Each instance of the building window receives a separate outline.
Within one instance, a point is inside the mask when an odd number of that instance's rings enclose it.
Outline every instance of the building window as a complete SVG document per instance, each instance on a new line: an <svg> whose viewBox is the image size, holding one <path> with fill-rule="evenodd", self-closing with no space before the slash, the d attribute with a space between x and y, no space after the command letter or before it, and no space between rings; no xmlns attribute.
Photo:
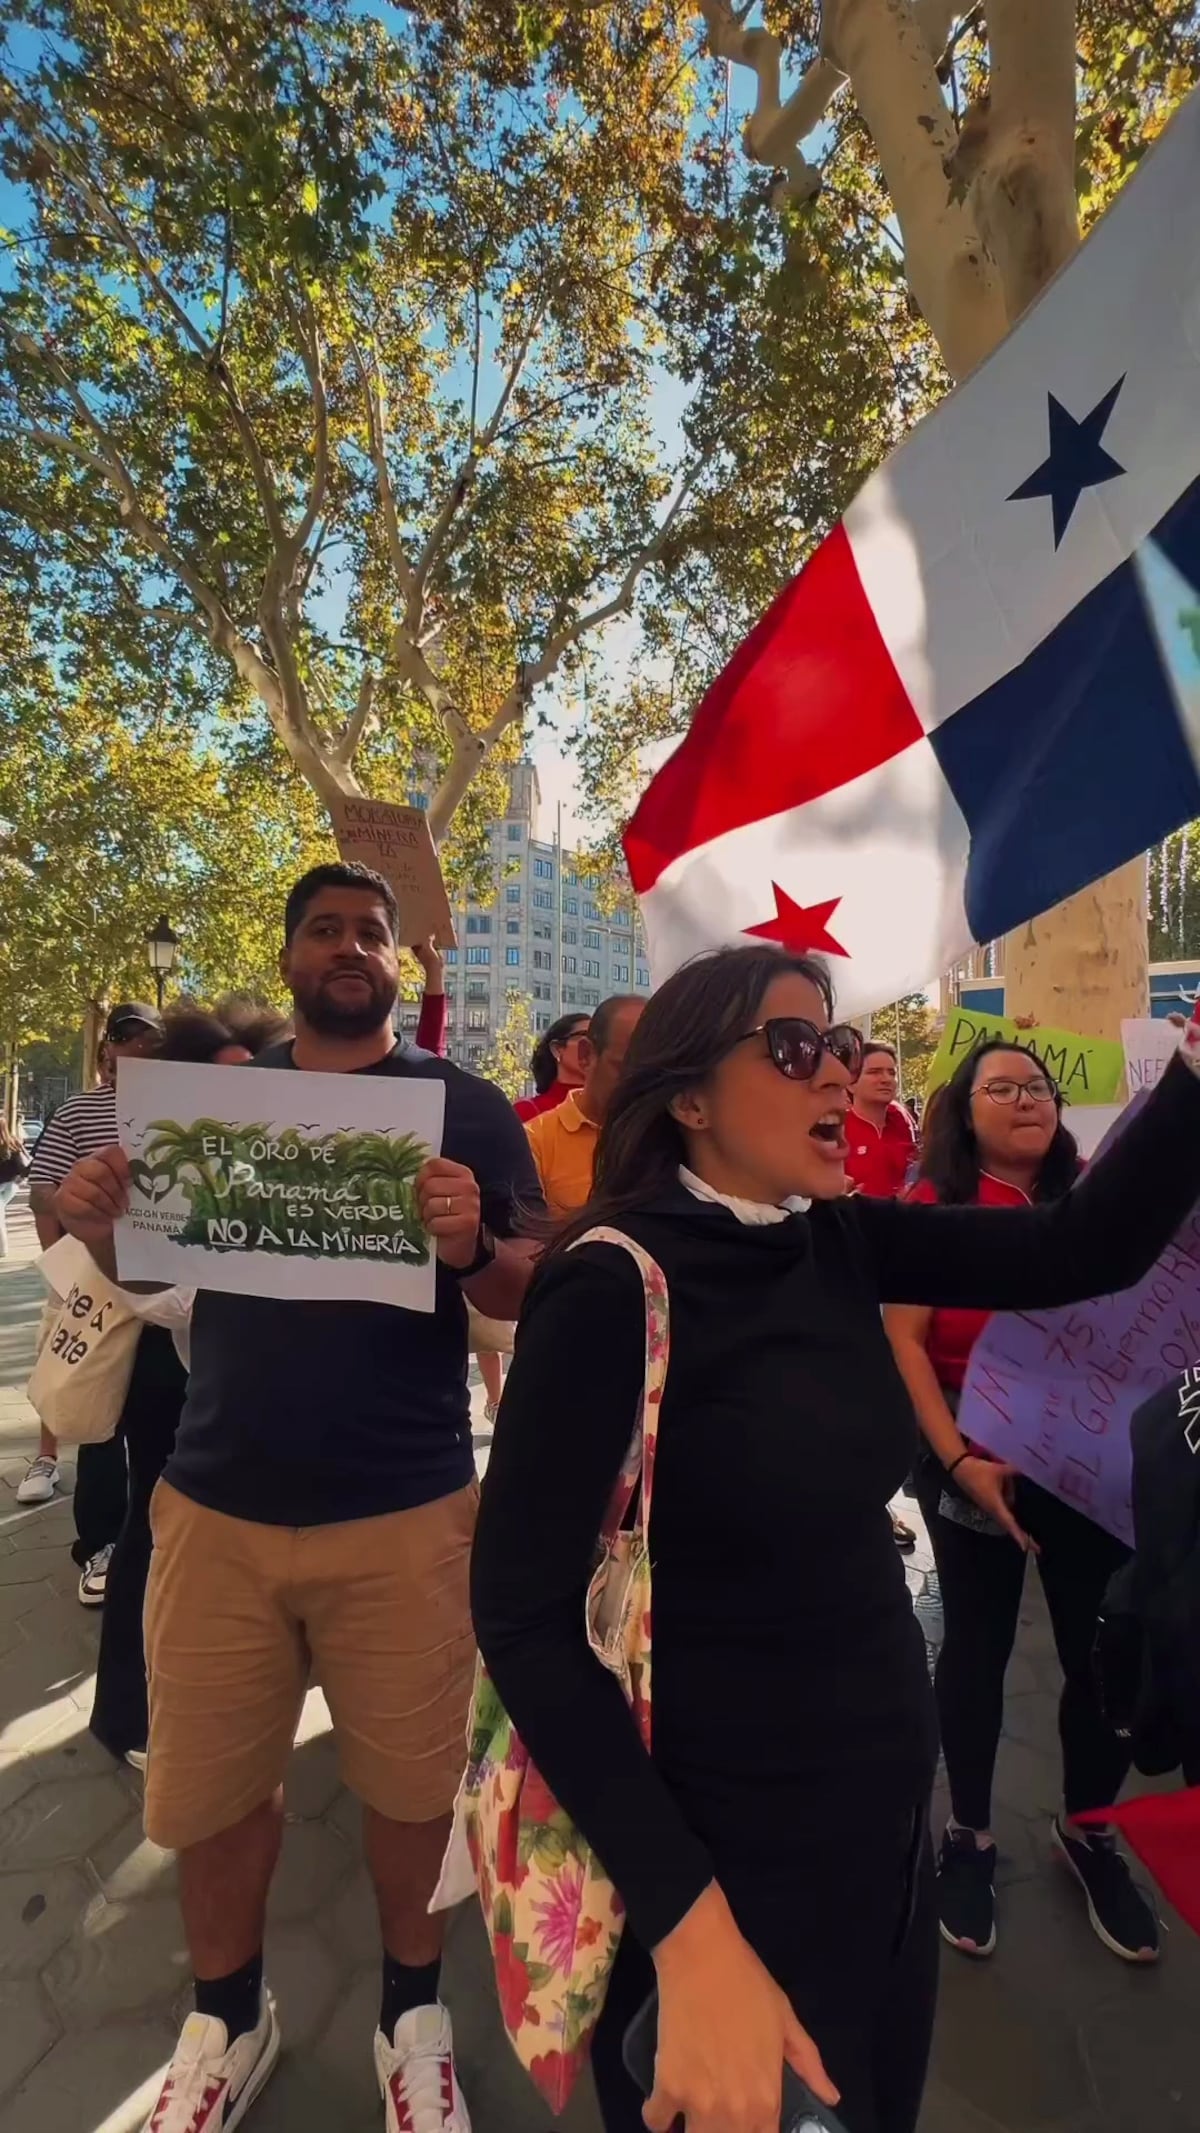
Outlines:
<svg viewBox="0 0 1200 2133"><path fill-rule="evenodd" d="M602 944L602 936L598 930L590 929L585 929L583 933L583 945L588 948L599 949Z"/></svg>
<svg viewBox="0 0 1200 2133"><path fill-rule="evenodd" d="M468 999L487 999L489 995L489 987L486 981L480 980L472 980L467 983L466 994Z"/></svg>
<svg viewBox="0 0 1200 2133"><path fill-rule="evenodd" d="M553 898L551 892L544 890L533 890L532 895L532 903L537 909L553 910Z"/></svg>
<svg viewBox="0 0 1200 2133"><path fill-rule="evenodd" d="M564 988L563 994L563 998L565 1005L570 1006L578 1005L579 994L577 988L574 987Z"/></svg>
<svg viewBox="0 0 1200 2133"><path fill-rule="evenodd" d="M472 1030L486 1030L488 1021L488 1013L485 1007L469 1009L466 1018L467 1027Z"/></svg>
<svg viewBox="0 0 1200 2133"><path fill-rule="evenodd" d="M581 1004L585 1007L594 1007L599 1005L600 995L597 989L589 987L585 987L581 989L580 998Z"/></svg>
<svg viewBox="0 0 1200 2133"><path fill-rule="evenodd" d="M552 957L549 950L535 949L532 956L533 964L536 969L550 969L552 965Z"/></svg>
<svg viewBox="0 0 1200 2133"><path fill-rule="evenodd" d="M613 934L611 944L614 952L623 953L628 953L631 946L631 940L628 934Z"/></svg>
<svg viewBox="0 0 1200 2133"><path fill-rule="evenodd" d="M521 923L519 919L515 920L510 919L506 921L506 933L509 935L519 935L521 931Z"/></svg>
<svg viewBox="0 0 1200 2133"><path fill-rule="evenodd" d="M520 884L506 886L506 901L510 904L520 904L522 892Z"/></svg>
<svg viewBox="0 0 1200 2133"><path fill-rule="evenodd" d="M636 983L639 988L648 988L650 984L650 976L648 970L639 965L636 972Z"/></svg>
<svg viewBox="0 0 1200 2133"><path fill-rule="evenodd" d="M510 843L516 843L522 841L523 827L520 822L509 822L507 826L507 838Z"/></svg>
<svg viewBox="0 0 1200 2133"><path fill-rule="evenodd" d="M573 955L564 955L562 965L564 973L575 974L577 971L577 958Z"/></svg>
<svg viewBox="0 0 1200 2133"><path fill-rule="evenodd" d="M564 911L566 915L573 916L578 916L579 910L579 901L577 897L567 897L564 902Z"/></svg>
<svg viewBox="0 0 1200 2133"><path fill-rule="evenodd" d="M533 871L536 877L546 880L553 879L554 870L553 861L535 856L533 863Z"/></svg>
<svg viewBox="0 0 1200 2133"><path fill-rule="evenodd" d="M505 952L505 962L508 967L519 967L521 960L521 951L519 947L507 946Z"/></svg>
<svg viewBox="0 0 1200 2133"><path fill-rule="evenodd" d="M491 914L471 914L467 916L466 927L467 934L485 935L490 934L492 929Z"/></svg>
<svg viewBox="0 0 1200 2133"><path fill-rule="evenodd" d="M538 1033L543 1033L550 1028L551 1019L548 1013L539 1012L536 1017L536 1026Z"/></svg>
<svg viewBox="0 0 1200 2133"><path fill-rule="evenodd" d="M583 973L585 976L600 977L600 962L591 958L585 958L583 962Z"/></svg>
<svg viewBox="0 0 1200 2133"><path fill-rule="evenodd" d="M614 963L612 969L613 983L627 985L630 981L630 968L628 964L622 964Z"/></svg>
<svg viewBox="0 0 1200 2133"><path fill-rule="evenodd" d="M552 929L549 923L543 922L534 922L532 929L534 939L549 941L552 937Z"/></svg>
<svg viewBox="0 0 1200 2133"><path fill-rule="evenodd" d="M576 870L572 867L568 866L564 872L564 881L573 886L577 884L578 878Z"/></svg>
<svg viewBox="0 0 1200 2133"><path fill-rule="evenodd" d="M468 966L474 966L489 965L491 960L490 947L475 947L466 949L466 961Z"/></svg>
<svg viewBox="0 0 1200 2133"><path fill-rule="evenodd" d="M589 918L594 919L601 917L601 913L598 907L593 900L587 899L584 904L584 915Z"/></svg>
<svg viewBox="0 0 1200 2133"><path fill-rule="evenodd" d="M484 1054L484 1048L478 1044L467 1046L466 1056L468 1064L473 1067L477 1067L482 1061Z"/></svg>
<svg viewBox="0 0 1200 2133"><path fill-rule="evenodd" d="M451 947L444 950L444 957L446 965L452 967L458 962L458 949Z"/></svg>
<svg viewBox="0 0 1200 2133"><path fill-rule="evenodd" d="M551 989L549 985L541 982L535 982L533 986L533 995L535 999L547 1001L551 998Z"/></svg>
<svg viewBox="0 0 1200 2133"><path fill-rule="evenodd" d="M562 940L565 945L577 946L578 940L578 929L572 927L568 928L564 928L562 934Z"/></svg>

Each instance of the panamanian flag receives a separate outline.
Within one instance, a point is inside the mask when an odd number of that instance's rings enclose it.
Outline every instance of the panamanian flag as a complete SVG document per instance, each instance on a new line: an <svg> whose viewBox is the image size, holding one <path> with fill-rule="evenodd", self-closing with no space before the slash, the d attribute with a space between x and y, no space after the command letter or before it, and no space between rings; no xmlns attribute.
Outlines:
<svg viewBox="0 0 1200 2133"><path fill-rule="evenodd" d="M877 473L754 629L700 704L685 740L648 786L623 839L657 980L704 947L755 938L826 955L844 1013L869 1012L933 978L968 950L1041 913L1200 814L1200 630L1188 625L1200 602L1200 91L1193 94L1077 254L993 355L926 418Z"/></svg>

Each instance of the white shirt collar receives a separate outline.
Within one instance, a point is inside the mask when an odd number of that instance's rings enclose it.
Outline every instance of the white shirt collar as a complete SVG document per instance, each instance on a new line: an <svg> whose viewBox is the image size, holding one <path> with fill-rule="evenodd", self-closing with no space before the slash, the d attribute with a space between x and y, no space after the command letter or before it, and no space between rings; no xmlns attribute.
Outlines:
<svg viewBox="0 0 1200 2133"><path fill-rule="evenodd" d="M723 1206L730 1210L739 1222L751 1226L773 1224L786 1220L791 1213L807 1212L811 1204L810 1200L794 1195L781 1205L757 1202L719 1192L682 1164L678 1173L680 1181L692 1195L698 1199Z"/></svg>

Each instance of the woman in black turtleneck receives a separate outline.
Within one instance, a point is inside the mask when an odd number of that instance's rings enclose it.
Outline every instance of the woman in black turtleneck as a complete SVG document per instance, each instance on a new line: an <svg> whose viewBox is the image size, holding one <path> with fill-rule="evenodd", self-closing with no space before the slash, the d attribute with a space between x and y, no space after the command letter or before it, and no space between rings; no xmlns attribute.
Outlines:
<svg viewBox="0 0 1200 2133"><path fill-rule="evenodd" d="M784 2056L838 2107L849 2133L912 2133L919 2109L933 2010L937 1950L926 1817L938 1746L923 1649L886 1508L913 1459L916 1426L880 1320L882 1300L998 1309L1048 1307L1127 1285L1144 1273L1200 1193L1200 1089L1184 1055L1112 1151L1064 1202L1025 1209L932 1208L844 1196L842 1124L857 1063L857 1033L830 1027L831 993L823 966L764 947L724 951L680 970L651 1001L635 1035L599 1148L594 1202L550 1252L525 1308L484 1492L472 1575L478 1643L513 1722L550 1786L598 1851L626 1904L629 1920L592 2056L607 2133L641 2127L640 2101L619 2060L622 2031L656 1982L661 2000L657 2084L646 2118L661 2133L683 2112L693 2133L776 2133ZM659 1260L670 1290L671 1352L660 1423L653 1515L653 1757L645 1752L617 1683L588 1652L583 1602L602 1518L631 1434L643 1373L644 1308L637 1269L618 1246L564 1247L598 1221L623 1228Z"/></svg>

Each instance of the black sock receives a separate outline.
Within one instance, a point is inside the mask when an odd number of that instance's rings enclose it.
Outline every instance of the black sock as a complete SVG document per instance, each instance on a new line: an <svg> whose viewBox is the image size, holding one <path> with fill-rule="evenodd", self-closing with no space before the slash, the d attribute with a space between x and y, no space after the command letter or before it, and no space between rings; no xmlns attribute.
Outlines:
<svg viewBox="0 0 1200 2133"><path fill-rule="evenodd" d="M254 2029L260 2018L263 1975L263 1956L261 1950L244 1966L224 1977L212 1980L194 1979L195 2008L199 2014L219 2018L226 2027L228 2044Z"/></svg>
<svg viewBox="0 0 1200 2133"><path fill-rule="evenodd" d="M415 2008L433 2004L438 2000L440 1976L440 1957L427 1965L415 1967L404 1965L389 1955L385 1949L383 1957L380 2028L389 2042L393 2039L397 2022L407 2013Z"/></svg>

